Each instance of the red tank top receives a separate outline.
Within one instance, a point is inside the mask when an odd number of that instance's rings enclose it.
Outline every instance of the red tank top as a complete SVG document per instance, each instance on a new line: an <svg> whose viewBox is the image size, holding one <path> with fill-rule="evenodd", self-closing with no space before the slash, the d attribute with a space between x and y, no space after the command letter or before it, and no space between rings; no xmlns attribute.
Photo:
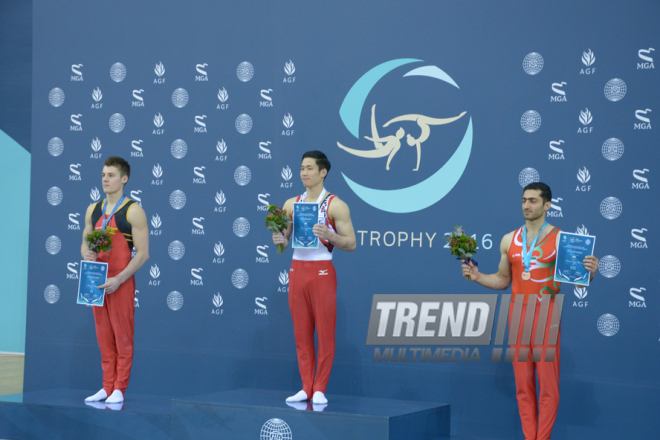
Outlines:
<svg viewBox="0 0 660 440"><path fill-rule="evenodd" d="M508 253L508 257L511 265L512 277L512 300L517 295L536 295L540 301L543 294L555 294L559 292L561 283L555 282L554 277L555 262L557 254L556 249L556 240L559 229L554 227L534 249L531 257L530 272L531 277L528 281L521 278L524 271L524 264L522 254L522 236L523 226L515 232ZM524 303L529 298L525 296Z"/></svg>

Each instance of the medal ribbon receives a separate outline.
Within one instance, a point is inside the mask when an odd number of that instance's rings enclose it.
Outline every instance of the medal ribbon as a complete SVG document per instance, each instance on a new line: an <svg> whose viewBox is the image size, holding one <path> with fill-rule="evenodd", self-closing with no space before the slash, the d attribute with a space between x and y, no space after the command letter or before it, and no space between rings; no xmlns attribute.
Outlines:
<svg viewBox="0 0 660 440"><path fill-rule="evenodd" d="M527 246L527 242L526 225L524 226L523 231L523 248L522 253L525 270L525 272L529 273L531 264L531 257L536 244L541 232L546 228L547 224L547 220L545 220L544 224L535 237L528 252Z"/></svg>
<svg viewBox="0 0 660 440"><path fill-rule="evenodd" d="M122 195L122 196L115 206L109 217L106 219L107 198L105 201L102 212L103 216L103 220L102 227L105 230L111 219L117 210L122 204L125 198L125 195Z"/></svg>

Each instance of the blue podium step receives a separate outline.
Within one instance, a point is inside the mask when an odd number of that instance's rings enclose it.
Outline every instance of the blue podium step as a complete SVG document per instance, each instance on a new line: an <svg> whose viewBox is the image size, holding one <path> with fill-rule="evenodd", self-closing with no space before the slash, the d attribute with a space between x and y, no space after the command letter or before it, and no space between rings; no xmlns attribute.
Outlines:
<svg viewBox="0 0 660 440"><path fill-rule="evenodd" d="M122 404L107 405L102 402L87 405L83 399L96 391L55 389L0 397L0 438L26 440L90 440L120 440L137 439L170 440L171 398L160 396L152 396L128 394L127 401Z"/></svg>
<svg viewBox="0 0 660 440"><path fill-rule="evenodd" d="M309 402L288 405L284 400L291 392L267 390L242 389L205 395L172 401L172 440L229 439L234 440L291 440L295 439L314 440L363 440L367 439L388 440L433 440L450 437L450 404L404 401L347 396L328 396L328 405L313 405Z"/></svg>

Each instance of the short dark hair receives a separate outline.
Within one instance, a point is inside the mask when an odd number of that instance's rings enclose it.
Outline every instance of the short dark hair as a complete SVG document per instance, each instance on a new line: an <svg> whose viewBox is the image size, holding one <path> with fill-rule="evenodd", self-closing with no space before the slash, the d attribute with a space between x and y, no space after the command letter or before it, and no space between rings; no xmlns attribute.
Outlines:
<svg viewBox="0 0 660 440"><path fill-rule="evenodd" d="M528 190L539 190L541 191L540 195L544 203L552 201L552 192L550 188L547 184L540 182L532 182L524 187L523 193Z"/></svg>
<svg viewBox="0 0 660 440"><path fill-rule="evenodd" d="M301 161L307 158L311 158L315 159L320 172L321 170L326 169L329 174L331 164L327 157L323 152L317 150L313 150L304 153L302 157Z"/></svg>
<svg viewBox="0 0 660 440"><path fill-rule="evenodd" d="M130 166L127 161L120 157L116 156L111 156L106 159L103 165L109 167L111 166L116 167L119 171L121 177L126 176L130 179Z"/></svg>

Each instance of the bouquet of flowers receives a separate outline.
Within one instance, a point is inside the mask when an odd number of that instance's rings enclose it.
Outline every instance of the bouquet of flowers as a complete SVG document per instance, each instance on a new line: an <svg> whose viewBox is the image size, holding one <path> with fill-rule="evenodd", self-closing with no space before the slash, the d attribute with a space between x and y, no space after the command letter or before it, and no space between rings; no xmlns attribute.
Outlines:
<svg viewBox="0 0 660 440"><path fill-rule="evenodd" d="M288 227L291 222L291 220L288 216L286 211L276 205L268 205L268 209L269 213L266 219L265 226L266 224L267 229L275 233L280 233L288 229ZM278 254L283 253L284 247L282 244L278 244Z"/></svg>
<svg viewBox="0 0 660 440"><path fill-rule="evenodd" d="M471 262L476 266L478 265L476 261L471 258L476 253L477 247L476 240L466 235L465 234L461 226L455 226L455 230L448 235L447 241L451 250L451 254L461 260L465 260L465 264L469 264ZM468 280L471 280L470 276L468 276Z"/></svg>
<svg viewBox="0 0 660 440"><path fill-rule="evenodd" d="M98 230L94 230L92 233L88 234L85 238L87 242L89 249L97 253L104 252L108 252L112 250L111 246L112 244L112 237L117 230L117 228L107 227L107 228Z"/></svg>

